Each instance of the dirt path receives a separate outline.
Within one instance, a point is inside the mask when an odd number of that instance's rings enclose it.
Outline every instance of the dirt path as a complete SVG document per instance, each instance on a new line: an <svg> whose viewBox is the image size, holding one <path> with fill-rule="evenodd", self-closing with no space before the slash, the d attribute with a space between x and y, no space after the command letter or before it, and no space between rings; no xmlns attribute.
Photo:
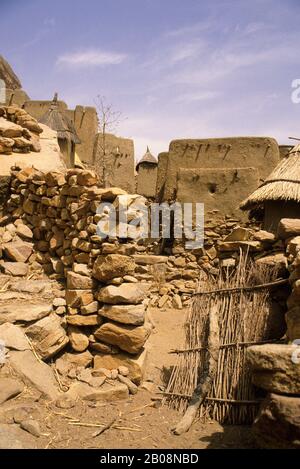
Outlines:
<svg viewBox="0 0 300 469"><path fill-rule="evenodd" d="M151 313L156 326L148 345L149 355L146 377L147 383L147 389L140 389L137 395L131 396L126 400L110 403L78 401L75 406L69 409L60 409L52 403L48 404L39 399L38 395L27 388L20 396L1 405L0 410L0 448L1 446L1 433L7 435L3 441L9 444L10 438L16 442L16 437L24 447L49 448L103 448L107 449L120 448L173 448L177 449L200 448L253 448L254 444L250 428L233 426L223 427L215 422L195 422L191 429L186 435L176 436L172 434L171 429L181 416L172 409L160 406L160 402L156 400L159 391L166 383L175 360L175 355L169 354L170 349L177 347L181 344L183 329L184 310L163 310L154 309ZM14 417L21 409L29 411L30 415L39 422L41 430L41 436L37 438L20 429L18 425L14 423ZM114 425L101 435L94 436L95 432L101 428L89 425L105 425L111 422L116 417Z"/></svg>

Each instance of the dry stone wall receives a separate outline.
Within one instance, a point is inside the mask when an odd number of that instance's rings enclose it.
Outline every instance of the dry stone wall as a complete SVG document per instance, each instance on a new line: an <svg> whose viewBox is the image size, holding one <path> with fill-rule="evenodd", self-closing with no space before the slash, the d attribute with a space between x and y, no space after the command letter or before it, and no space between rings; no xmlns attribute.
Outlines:
<svg viewBox="0 0 300 469"><path fill-rule="evenodd" d="M87 357L99 374L124 366L128 371L127 377L137 384L141 382L147 355L145 345L152 328L150 314L151 307L157 306L161 308L174 307L181 309L188 301L198 279L200 267L197 263L197 257L187 253L183 262L180 258L185 257L179 253L172 256L158 256L154 254L155 244L144 240L122 239L112 235L105 240L97 234L97 224L107 213L96 213L100 203L113 203L116 208L124 203L124 198L128 200L130 220L135 216L135 210L131 204L139 198L144 205L147 200L138 195L130 195L120 188L102 188L98 186L96 176L92 171L72 169L61 172L43 172L30 167L22 169L16 167L12 169L9 198L6 205L6 214L0 221L0 268L5 275L22 278L42 270L52 279L62 282L64 289L53 301L51 315L43 310L31 311L32 326L28 332L35 349L43 360L49 360L65 349L79 359L78 354ZM191 267L185 272L188 261Z"/></svg>
<svg viewBox="0 0 300 469"><path fill-rule="evenodd" d="M284 218L279 222L277 233L278 240L282 243L286 266L289 272L289 281L291 292L287 300L287 310L285 315L286 323L286 333L279 343L250 346L248 352L248 360L252 373L252 380L255 385L268 393L262 404L254 424L254 431L257 437L257 441L260 446L266 448L282 448L299 449L300 421L300 311L299 305L300 301L299 289L300 279L299 263L300 255L300 220Z"/></svg>
<svg viewBox="0 0 300 469"><path fill-rule="evenodd" d="M2 106L0 109L0 153L3 154L9 155L13 152L22 153L26 153L31 151L38 152L40 151L39 134L42 133L42 129L34 118L27 113L26 111L13 106Z"/></svg>
<svg viewBox="0 0 300 469"><path fill-rule="evenodd" d="M182 309L188 305L200 280L204 282L207 275L219 275L219 268L227 272L235 268L241 251L249 252L254 261L276 268L281 276L287 276L287 267L291 270L292 294L288 301L287 324L287 336L290 341L299 334L297 275L298 238L300 230L294 219L292 223L282 221L278 236L261 230L250 222L241 226L239 220L214 211L213 218L206 220L204 246L193 250L185 250L185 240L176 240L171 246L165 246L164 255L158 255L158 240L122 238L112 233L104 240L97 232L98 221L105 221L109 213L106 209L96 213L100 203L111 204L117 208L127 202L130 221L139 215L134 205L137 199L147 207L149 201L138 195L127 194L120 188L100 188L95 175L92 171L72 169L61 172L44 173L33 168L13 168L6 214L0 221L0 268L7 275L20 278L42 268L49 277L61 282L63 286L62 294L54 299L50 316L48 309L38 307L26 313L31 324L27 329L34 348L45 361L55 357L64 350L69 362L73 360L90 364L94 367L87 373L92 380L120 374L136 385L142 381L147 355L147 341L153 327L151 308L175 308ZM272 339L279 339L286 333L286 325L284 320L286 291L277 291L270 317L273 325ZM62 370L66 365L66 358L58 358L55 365ZM286 389L293 389L286 383Z"/></svg>
<svg viewBox="0 0 300 469"><path fill-rule="evenodd" d="M101 200L113 202L124 191L116 188L104 189L98 188L96 176L91 171L70 170L65 173L43 173L32 168L13 172L10 198L7 204L7 216L12 222L2 235L2 249L5 260L2 264L3 271L17 276L28 271L27 262L40 264L48 275L66 280L65 298L56 300L55 307L56 315L63 316L67 324L68 338L67 342L61 341L59 349L55 348L55 354L69 342L74 352L82 352L89 349L105 354L126 352L135 356L142 351L151 329L145 322L145 301L147 294L147 285L139 284L133 274L135 270L134 258L128 256L135 249L125 244L120 246L102 240L96 233L96 224L99 218L96 213L97 207Z"/></svg>
<svg viewBox="0 0 300 469"><path fill-rule="evenodd" d="M0 106L0 155L6 155L8 159L12 153L19 153L40 152L41 148L40 141L40 135L42 130L35 119L30 116L27 112L14 106ZM5 203L8 197L9 177L3 169L2 161L0 159L0 213L2 212L4 203Z"/></svg>

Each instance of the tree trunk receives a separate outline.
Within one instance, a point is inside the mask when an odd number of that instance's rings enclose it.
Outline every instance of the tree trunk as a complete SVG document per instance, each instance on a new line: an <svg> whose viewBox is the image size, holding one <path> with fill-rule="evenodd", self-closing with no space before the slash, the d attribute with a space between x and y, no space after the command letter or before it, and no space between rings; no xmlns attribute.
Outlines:
<svg viewBox="0 0 300 469"><path fill-rule="evenodd" d="M188 407L183 417L173 430L173 434L180 435L189 430L197 414L199 408L209 392L214 379L217 368L219 349L219 333L218 314L217 307L214 305L209 314L209 323L207 351L207 362L204 373L200 378L199 383L194 391Z"/></svg>

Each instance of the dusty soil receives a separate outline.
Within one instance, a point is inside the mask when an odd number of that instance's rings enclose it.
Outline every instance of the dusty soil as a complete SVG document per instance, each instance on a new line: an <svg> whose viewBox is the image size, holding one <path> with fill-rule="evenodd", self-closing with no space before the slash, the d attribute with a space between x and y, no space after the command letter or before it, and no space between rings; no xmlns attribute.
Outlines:
<svg viewBox="0 0 300 469"><path fill-rule="evenodd" d="M204 423L196 421L188 433L180 436L172 434L171 429L181 416L174 410L161 406L159 393L165 386L175 360L175 355L168 353L171 349L180 346L183 330L184 310L163 310L153 309L151 313L156 327L149 341L149 353L147 373L145 378L147 382L147 389L140 388L138 394L122 401L107 403L78 401L75 406L69 409L57 408L54 403L48 403L40 399L38 393L26 387L22 394L0 406L0 448L2 435L6 435L4 441L17 438L25 448L103 448L107 449L118 448L173 448L177 449L200 448L255 448L251 428L243 426L223 426L211 421ZM17 409L30 407L30 415L39 422L42 434L39 438L35 437L21 429L13 420ZM115 419L113 426L99 436L94 435L101 428L95 425L108 424ZM11 298L9 302L17 301L17 298ZM35 300L31 295L31 301Z"/></svg>

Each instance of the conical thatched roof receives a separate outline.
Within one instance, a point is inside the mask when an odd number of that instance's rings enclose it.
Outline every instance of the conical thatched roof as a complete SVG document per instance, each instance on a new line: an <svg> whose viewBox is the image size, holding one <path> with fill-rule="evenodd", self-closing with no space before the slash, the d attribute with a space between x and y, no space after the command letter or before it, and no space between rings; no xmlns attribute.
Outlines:
<svg viewBox="0 0 300 469"><path fill-rule="evenodd" d="M63 139L70 140L76 144L80 144L81 142L77 134L72 121L68 118L66 114L59 109L58 104L57 94L56 92L50 107L46 113L42 117L39 122L48 126L53 130L57 131L58 138Z"/></svg>
<svg viewBox="0 0 300 469"><path fill-rule="evenodd" d="M157 165L158 163L157 159L152 155L150 151L148 145L147 148L146 152L142 158L139 161L136 166L136 169L138 169L139 165L142 163L146 163L150 164Z"/></svg>
<svg viewBox="0 0 300 469"><path fill-rule="evenodd" d="M273 171L259 188L240 204L240 208L244 210L248 210L253 208L258 205L262 204L266 201L274 201L278 200L285 201L295 201L300 203L300 143L294 147L284 159L283 158Z"/></svg>

